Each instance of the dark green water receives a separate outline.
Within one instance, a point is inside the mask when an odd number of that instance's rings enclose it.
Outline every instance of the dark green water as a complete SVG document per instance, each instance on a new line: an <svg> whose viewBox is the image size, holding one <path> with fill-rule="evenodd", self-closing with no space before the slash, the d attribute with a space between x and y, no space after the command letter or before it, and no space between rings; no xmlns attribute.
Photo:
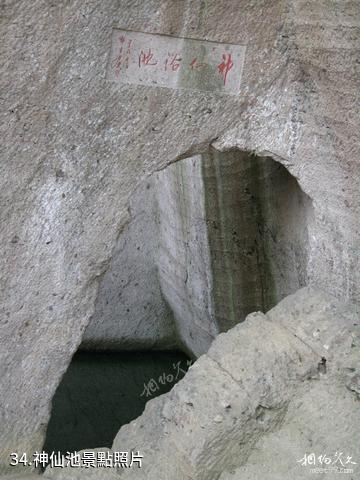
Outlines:
<svg viewBox="0 0 360 480"><path fill-rule="evenodd" d="M181 379L188 368L189 358L180 352L77 352L74 357L54 396L51 416L43 450L49 453L56 451L63 453L98 447L111 447L114 438L120 427L141 415L147 401L170 390L175 383Z"/></svg>

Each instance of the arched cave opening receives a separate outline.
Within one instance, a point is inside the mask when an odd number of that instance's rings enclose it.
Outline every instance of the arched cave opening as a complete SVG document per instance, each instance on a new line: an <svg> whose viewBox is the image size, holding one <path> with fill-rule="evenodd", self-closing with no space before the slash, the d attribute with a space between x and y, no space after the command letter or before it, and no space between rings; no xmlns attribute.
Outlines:
<svg viewBox="0 0 360 480"><path fill-rule="evenodd" d="M246 315L254 311L267 311L282 299L307 284L313 211L311 201L285 167L271 158L264 158L238 151L219 152L212 149L208 153L181 160L154 174L140 184L130 201L131 220L120 236L109 268L101 281L93 317L83 337L83 341L55 395L45 446L46 451L71 451L86 448L110 446L119 428L141 414L149 397L143 394L144 386L153 379L160 385L151 396L163 393L184 375L190 357L195 358L206 352L215 336L244 320ZM173 379L162 384L158 380L164 374ZM174 367L180 362L182 371L175 376Z"/></svg>

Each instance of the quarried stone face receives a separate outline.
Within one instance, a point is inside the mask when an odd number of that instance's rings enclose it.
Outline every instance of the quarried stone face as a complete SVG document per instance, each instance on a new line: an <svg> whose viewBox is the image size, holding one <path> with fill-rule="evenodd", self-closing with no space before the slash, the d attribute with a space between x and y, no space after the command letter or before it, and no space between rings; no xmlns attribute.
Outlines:
<svg viewBox="0 0 360 480"><path fill-rule="evenodd" d="M1 66L0 87L1 115L0 236L1 308L0 341L0 467L9 471L9 454L15 450L30 453L41 448L51 410L52 397L94 313L99 283L109 266L118 240L131 218L128 209L130 199L143 179L177 161L214 150L221 152L236 150L276 160L295 178L302 192L312 200L314 218L307 253L307 282L329 292L338 298L360 302L359 88L359 9L357 1L251 0L202 1L152 0L141 2L125 0L7 1L0 2ZM106 73L120 52L111 48L117 30L172 37L173 46L185 43L178 53L186 64L204 57L206 77L199 68L181 73L178 56L167 61L168 49L158 47L163 40L140 41L132 69L142 73L157 68L153 59L164 63L160 77L138 76L144 83L114 81ZM170 77L173 82L160 87L146 81L167 82ZM197 44L177 39L195 39ZM216 49L212 58L210 46Z"/></svg>

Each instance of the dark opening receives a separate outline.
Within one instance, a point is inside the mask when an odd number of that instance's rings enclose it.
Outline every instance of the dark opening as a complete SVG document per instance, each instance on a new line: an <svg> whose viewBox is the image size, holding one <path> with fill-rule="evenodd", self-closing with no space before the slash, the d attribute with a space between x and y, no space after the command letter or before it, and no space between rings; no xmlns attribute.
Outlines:
<svg viewBox="0 0 360 480"><path fill-rule="evenodd" d="M189 358L179 351L157 352L89 352L79 351L75 355L57 390L53 399L52 414L48 426L44 450L48 453L59 451L63 454L98 447L111 447L114 439L121 426L126 424L141 415L147 401L170 390L174 384L183 377L190 364Z"/></svg>
<svg viewBox="0 0 360 480"><path fill-rule="evenodd" d="M55 395L44 449L48 452L59 451L63 453L98 447L111 447L119 428L141 415L148 400L169 390L186 373L188 357L174 349L180 348L196 357L206 352L216 335L244 320L249 313L258 310L267 311L283 298L307 284L313 211L311 199L301 190L296 179L278 162L239 151L219 152L212 149L206 154L182 160L155 174L137 189L130 202L131 220L120 236L110 265L100 284L94 314L84 336L80 351L74 357Z"/></svg>

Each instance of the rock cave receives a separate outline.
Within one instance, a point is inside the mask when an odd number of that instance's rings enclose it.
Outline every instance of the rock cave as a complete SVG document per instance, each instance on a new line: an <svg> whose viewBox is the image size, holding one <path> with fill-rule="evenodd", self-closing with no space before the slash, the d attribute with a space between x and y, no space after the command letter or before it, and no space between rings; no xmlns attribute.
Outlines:
<svg viewBox="0 0 360 480"><path fill-rule="evenodd" d="M284 167L270 158L262 158L240 151L212 152L182 160L153 175L139 186L130 202L131 219L119 238L113 259L101 282L93 316L86 330L78 352L74 357L55 395L44 450L67 452L102 446L110 448L118 429L142 414L147 398L164 393L183 377L189 357L195 358L206 352L218 333L227 331L255 311L267 311L288 295L306 286L312 210L311 201ZM150 381L154 381L154 391L143 393ZM173 377L172 381L161 381L161 375ZM143 352L130 353L141 348Z"/></svg>
<svg viewBox="0 0 360 480"><path fill-rule="evenodd" d="M358 0L151 0L144 2L114 0L2 1L0 7L1 64L0 71L1 134L0 217L1 258L0 371L0 479L110 480L302 480L314 474L354 480L360 477L360 202L359 81L360 9Z"/></svg>
<svg viewBox="0 0 360 480"><path fill-rule="evenodd" d="M127 350L136 348L161 350L177 347L196 357L206 352L216 335L227 330L245 319L246 315L254 311L267 311L286 296L307 285L307 272L311 243L311 231L313 219L312 202L282 165L270 158L262 158L241 151L217 152L213 149L209 153L181 160L148 178L138 187L130 201L131 219L120 236L110 265L101 282L93 316L82 340L82 348Z"/></svg>

